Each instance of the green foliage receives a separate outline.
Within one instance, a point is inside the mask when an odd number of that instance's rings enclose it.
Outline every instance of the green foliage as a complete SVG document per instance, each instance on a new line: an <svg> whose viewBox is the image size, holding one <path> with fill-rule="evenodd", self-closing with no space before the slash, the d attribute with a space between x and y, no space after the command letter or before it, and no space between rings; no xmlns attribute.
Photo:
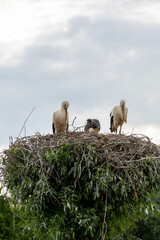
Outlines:
<svg viewBox="0 0 160 240"><path fill-rule="evenodd" d="M122 234L141 216L139 213L143 213L145 209L149 209L152 205L148 200L148 194L153 190L159 190L160 167L157 163L155 170L155 163L151 157L147 157L142 161L137 161L135 165L122 166L118 167L114 166L115 162L108 162L102 158L96 148L91 145L82 144L70 145L64 143L55 149L46 149L39 157L28 149L14 148L13 146L9 151L7 157L4 157L2 163L5 167L5 181L15 201L27 218L28 222L25 228L31 230L35 239L72 240L114 239L116 233Z"/></svg>
<svg viewBox="0 0 160 240"><path fill-rule="evenodd" d="M9 205L7 201L1 196L0 199L0 239L8 239L10 238L11 240L13 233L13 215Z"/></svg>
<svg viewBox="0 0 160 240"><path fill-rule="evenodd" d="M31 240L32 232L28 231L23 231L24 225L24 220L23 220L19 217L19 213L17 209L14 206L11 199L7 198L6 197L1 195L0 198L0 240Z"/></svg>
<svg viewBox="0 0 160 240"><path fill-rule="evenodd" d="M115 239L118 240L138 240L136 239L143 240L159 240L160 238L160 191L157 193L155 193L151 195L152 202L153 200L156 205L156 208L150 209L149 211L145 211L145 213L142 219L136 223L133 227L129 228L125 234L119 238L116 235Z"/></svg>

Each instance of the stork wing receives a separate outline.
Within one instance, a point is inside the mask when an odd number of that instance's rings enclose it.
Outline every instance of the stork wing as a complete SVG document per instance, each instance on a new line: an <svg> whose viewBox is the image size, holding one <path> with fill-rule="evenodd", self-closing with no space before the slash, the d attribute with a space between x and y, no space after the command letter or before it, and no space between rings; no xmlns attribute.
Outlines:
<svg viewBox="0 0 160 240"><path fill-rule="evenodd" d="M55 132L55 130L54 123L52 123L52 128L54 134Z"/></svg>

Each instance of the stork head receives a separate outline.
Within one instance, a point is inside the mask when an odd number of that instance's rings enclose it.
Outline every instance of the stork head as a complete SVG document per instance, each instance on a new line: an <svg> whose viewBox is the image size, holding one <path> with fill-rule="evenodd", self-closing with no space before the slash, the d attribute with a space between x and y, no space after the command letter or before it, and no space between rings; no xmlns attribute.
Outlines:
<svg viewBox="0 0 160 240"><path fill-rule="evenodd" d="M93 128L99 128L100 130L100 123L98 119L92 119L92 124Z"/></svg>
<svg viewBox="0 0 160 240"><path fill-rule="evenodd" d="M87 119L87 123L91 123L93 121L91 119Z"/></svg>
<svg viewBox="0 0 160 240"><path fill-rule="evenodd" d="M93 127L92 126L92 120L91 119L87 119L85 123L85 127L84 128L85 132L89 130L89 128Z"/></svg>
<svg viewBox="0 0 160 240"><path fill-rule="evenodd" d="M66 100L67 101L63 101L61 105L62 108L66 110L67 110L69 106L69 102Z"/></svg>
<svg viewBox="0 0 160 240"><path fill-rule="evenodd" d="M117 129L114 125L113 123L111 127L110 126L110 131L113 132L117 132Z"/></svg>
<svg viewBox="0 0 160 240"><path fill-rule="evenodd" d="M120 102L120 106L123 107L125 106L125 100L123 98Z"/></svg>

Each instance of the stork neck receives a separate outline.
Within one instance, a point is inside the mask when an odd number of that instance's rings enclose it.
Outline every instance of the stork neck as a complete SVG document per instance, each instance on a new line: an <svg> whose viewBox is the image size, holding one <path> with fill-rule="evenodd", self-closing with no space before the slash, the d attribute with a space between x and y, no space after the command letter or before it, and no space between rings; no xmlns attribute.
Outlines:
<svg viewBox="0 0 160 240"><path fill-rule="evenodd" d="M67 120L67 109L63 109L65 110L65 120Z"/></svg>

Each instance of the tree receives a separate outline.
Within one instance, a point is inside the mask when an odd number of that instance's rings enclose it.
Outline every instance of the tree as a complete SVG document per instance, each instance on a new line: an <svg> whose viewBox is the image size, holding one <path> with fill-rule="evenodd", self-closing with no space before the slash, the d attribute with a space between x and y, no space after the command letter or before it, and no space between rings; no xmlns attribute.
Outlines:
<svg viewBox="0 0 160 240"><path fill-rule="evenodd" d="M24 226L24 218L23 221L20 217L20 214L13 204L12 199L9 198L5 196L1 195L0 198L0 240L29 240L32 235L31 232L27 231L22 231Z"/></svg>
<svg viewBox="0 0 160 240"><path fill-rule="evenodd" d="M135 239L150 240L150 239L155 240L159 240L160 238L160 197L160 192L156 192L158 193L153 193L151 196L152 201L156 204L156 209L151 209L148 211L146 211L144 216L141 220L136 223L134 227L130 228L124 235L121 239L122 240L130 240Z"/></svg>
<svg viewBox="0 0 160 240"><path fill-rule="evenodd" d="M113 239L116 233L121 234L127 230L133 223L141 217L141 213L153 206L149 199L149 194L154 190L158 190L160 177L159 148L148 139L132 136L99 135L87 133L75 133L71 133L30 137L22 139L18 139L9 149L5 151L2 160L2 170L5 183L10 191L14 200L21 209L28 221L26 227L32 229L35 238L42 239L56 239L60 240L65 239L93 240L98 239Z"/></svg>
<svg viewBox="0 0 160 240"><path fill-rule="evenodd" d="M8 239L12 239L12 237L14 234L14 229L13 227L14 223L13 218L13 214L10 208L8 201L2 196L0 196L0 239L6 240Z"/></svg>

